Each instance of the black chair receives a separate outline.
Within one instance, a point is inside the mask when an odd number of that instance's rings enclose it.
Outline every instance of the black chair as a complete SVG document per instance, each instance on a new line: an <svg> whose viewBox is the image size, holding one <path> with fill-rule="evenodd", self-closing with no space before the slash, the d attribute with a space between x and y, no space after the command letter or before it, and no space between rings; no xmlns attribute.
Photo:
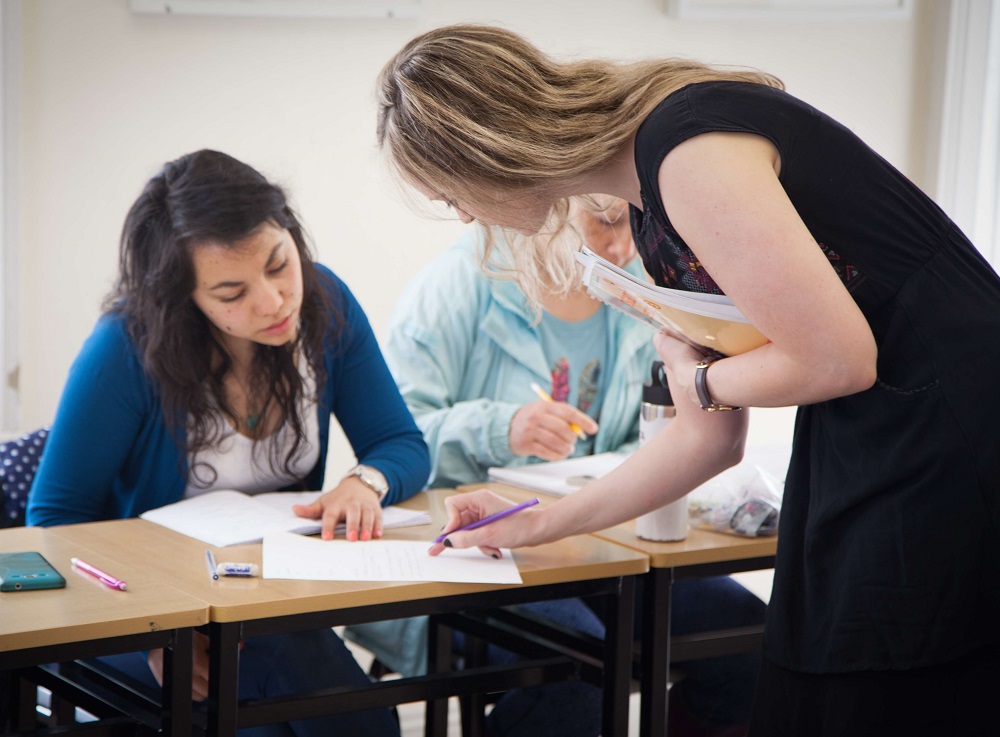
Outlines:
<svg viewBox="0 0 1000 737"><path fill-rule="evenodd" d="M0 494L3 500L0 528L23 526L25 522L25 514L29 493L49 432L49 427L43 427L11 440L0 444Z"/></svg>
<svg viewBox="0 0 1000 737"><path fill-rule="evenodd" d="M117 722L115 718L127 711L120 706L128 701L109 690L118 684L111 674L103 674L87 660L22 669L15 675L8 671L0 672L0 734L6 734L14 718L14 703L34 704L35 719L40 729L66 730L69 725L77 723L77 706L85 709L95 718L107 721L99 728L95 725L94 734L139 734L144 724L154 723L154 709L146 708L153 715L141 720L133 716ZM24 526L29 492L49 434L49 427L42 427L0 444L0 528ZM102 692L110 692L112 696L104 696ZM68 679L64 672L72 674ZM15 698L15 689L20 691Z"/></svg>
<svg viewBox="0 0 1000 737"><path fill-rule="evenodd" d="M0 520L0 528L18 527L25 525L25 515L29 491L48 435L48 428L44 427L0 444ZM2 672L0 676L0 728L6 728L11 709L11 689L20 687L13 683L9 672Z"/></svg>

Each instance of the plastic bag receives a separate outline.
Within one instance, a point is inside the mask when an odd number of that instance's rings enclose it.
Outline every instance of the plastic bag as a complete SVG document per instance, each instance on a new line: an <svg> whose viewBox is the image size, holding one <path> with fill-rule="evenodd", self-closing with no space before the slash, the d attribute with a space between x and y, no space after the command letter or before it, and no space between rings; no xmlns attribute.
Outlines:
<svg viewBox="0 0 1000 737"><path fill-rule="evenodd" d="M772 536L777 533L784 483L758 464L736 466L714 477L691 492L687 498L690 526L748 537Z"/></svg>

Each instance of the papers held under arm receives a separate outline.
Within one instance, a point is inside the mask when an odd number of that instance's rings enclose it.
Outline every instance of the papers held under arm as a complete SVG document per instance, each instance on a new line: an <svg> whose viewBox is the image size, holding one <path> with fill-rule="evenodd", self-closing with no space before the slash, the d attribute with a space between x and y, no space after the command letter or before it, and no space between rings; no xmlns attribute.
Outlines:
<svg viewBox="0 0 1000 737"><path fill-rule="evenodd" d="M577 255L577 260L584 266L583 283L592 296L660 331L666 332L696 347L724 355L734 355L746 352L767 343L768 339L755 329L725 295L706 294L658 287L635 277L583 247Z"/></svg>

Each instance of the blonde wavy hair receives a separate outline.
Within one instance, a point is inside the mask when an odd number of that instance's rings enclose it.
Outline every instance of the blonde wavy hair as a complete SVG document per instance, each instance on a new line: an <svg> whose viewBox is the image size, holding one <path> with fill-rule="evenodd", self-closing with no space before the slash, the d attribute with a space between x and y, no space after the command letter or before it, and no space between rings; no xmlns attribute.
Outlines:
<svg viewBox="0 0 1000 737"><path fill-rule="evenodd" d="M555 201L546 229L531 237L520 236L508 230L486 228L482 264L483 271L492 278L515 281L524 294L536 320L541 318L543 296L548 295L564 297L581 288L582 268L576 260L576 254L585 243L585 239L576 224L576 217L581 209L597 214L606 212L621 200L607 195L585 195ZM627 218L627 211L620 216Z"/></svg>
<svg viewBox="0 0 1000 737"><path fill-rule="evenodd" d="M756 70L715 68L692 60L670 59L627 62L604 60L559 61L551 58L518 34L499 27L461 23L432 30L413 39L382 68L377 85L377 141L392 167L405 182L426 192L438 192L491 212L512 197L530 196L555 200L559 188L605 166L620 152L649 113L670 93L688 84L713 80L737 80L784 88L779 78ZM559 213L554 213L552 234L560 229Z"/></svg>

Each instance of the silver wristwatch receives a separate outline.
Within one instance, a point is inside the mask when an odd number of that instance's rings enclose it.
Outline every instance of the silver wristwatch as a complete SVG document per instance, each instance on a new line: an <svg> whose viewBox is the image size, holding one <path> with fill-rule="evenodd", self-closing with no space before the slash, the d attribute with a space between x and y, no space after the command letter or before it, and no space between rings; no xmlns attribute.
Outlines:
<svg viewBox="0 0 1000 737"><path fill-rule="evenodd" d="M389 490L389 485L384 475L377 469L371 466L360 464L350 470L344 477L357 476L361 481L378 495L380 501L384 499Z"/></svg>

